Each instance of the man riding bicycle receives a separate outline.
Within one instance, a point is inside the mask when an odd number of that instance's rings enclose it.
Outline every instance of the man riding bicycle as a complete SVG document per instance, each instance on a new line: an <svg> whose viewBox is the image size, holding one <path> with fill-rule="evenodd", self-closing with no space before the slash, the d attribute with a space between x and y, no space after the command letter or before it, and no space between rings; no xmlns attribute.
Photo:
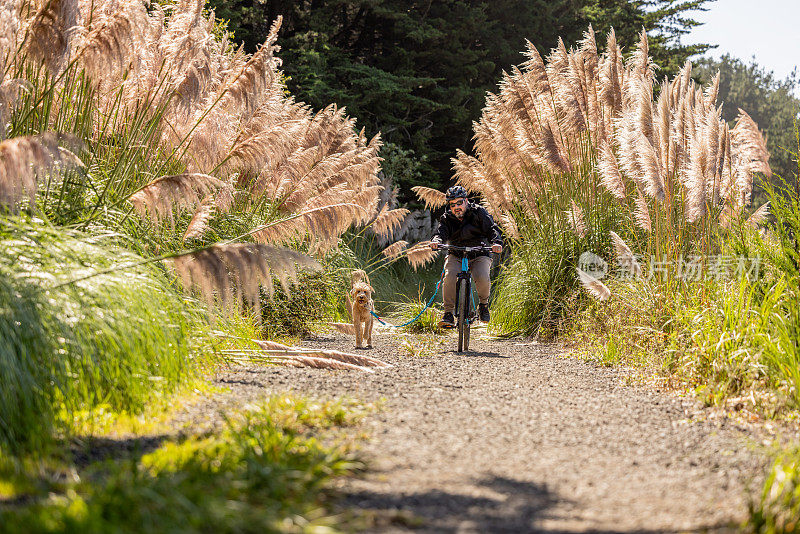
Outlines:
<svg viewBox="0 0 800 534"><path fill-rule="evenodd" d="M447 189L446 196L448 208L439 220L439 224L430 245L433 250L437 250L440 243L463 247L487 246L490 242L492 251L498 254L502 252L503 241L501 231L487 210L481 206L468 202L467 192L462 186L454 186ZM488 303L490 291L490 271L492 259L488 252L472 252L466 254L479 299L479 319L484 322L489 322L490 318ZM456 284L457 274L461 269L463 253L450 251L446 257L443 285L442 284L444 311L440 326L451 328L455 326L454 310L456 297Z"/></svg>

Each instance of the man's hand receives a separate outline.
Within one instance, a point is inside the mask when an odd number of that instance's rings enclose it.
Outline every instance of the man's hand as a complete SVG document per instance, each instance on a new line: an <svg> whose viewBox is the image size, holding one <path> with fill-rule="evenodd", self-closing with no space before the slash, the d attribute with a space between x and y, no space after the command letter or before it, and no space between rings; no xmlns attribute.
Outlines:
<svg viewBox="0 0 800 534"><path fill-rule="evenodd" d="M491 248L493 253L500 254L502 251L502 245L498 244L493 244Z"/></svg>
<svg viewBox="0 0 800 534"><path fill-rule="evenodd" d="M431 249L435 251L436 250L438 249L438 242L434 241L431 241L429 245Z"/></svg>

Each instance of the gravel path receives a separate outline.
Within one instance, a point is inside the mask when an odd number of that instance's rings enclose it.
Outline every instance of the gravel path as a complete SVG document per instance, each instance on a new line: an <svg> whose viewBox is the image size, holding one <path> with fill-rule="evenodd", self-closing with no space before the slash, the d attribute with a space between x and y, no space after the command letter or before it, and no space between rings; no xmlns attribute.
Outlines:
<svg viewBox="0 0 800 534"><path fill-rule="evenodd" d="M427 342L427 355L409 355L402 343L426 346L425 340L413 336L397 337L381 332L369 354L396 365L373 374L296 368L251 366L224 371L216 380L231 389L231 394L217 396L214 402L220 411L277 392L291 391L320 398L347 396L370 402L385 398L383 409L363 423L371 438L363 448L371 469L364 476L344 482L345 505L367 511L370 531L383 532L576 532L663 532L726 529L743 519L747 503L746 489L757 490L766 464L753 436L728 419L698 406L695 402L648 388L623 386L622 371L570 358L556 346L484 339L474 334L472 354L455 354L452 334L443 345ZM304 345L353 351L353 338L334 333L306 341Z"/></svg>

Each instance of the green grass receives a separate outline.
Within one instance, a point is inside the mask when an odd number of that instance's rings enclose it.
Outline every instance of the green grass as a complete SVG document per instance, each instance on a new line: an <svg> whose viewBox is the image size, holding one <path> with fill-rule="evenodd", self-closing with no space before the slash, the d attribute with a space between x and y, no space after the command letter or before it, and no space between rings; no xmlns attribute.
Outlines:
<svg viewBox="0 0 800 534"><path fill-rule="evenodd" d="M404 327L405 331L417 334L443 334L446 330L438 325L443 313L441 303L441 286L434 303L426 309L425 308L432 295L424 295L420 293L416 298L397 303L394 310L394 315L399 317L398 324L403 324L415 318L417 318L414 322Z"/></svg>
<svg viewBox="0 0 800 534"><path fill-rule="evenodd" d="M797 273L800 262L800 196L800 167L794 181L778 188L766 183L765 189L770 201L772 216L764 232L756 230L740 221L714 236L720 256L757 262L758 268L745 276L706 276L694 282L672 277L632 280L615 279L607 282L613 293L609 302L594 303L576 315L576 322L568 337L579 343L591 345L606 359L649 367L695 390L707 403L718 404L731 397L757 389L776 399L764 414L770 416L785 408L800 409L800 290Z"/></svg>
<svg viewBox="0 0 800 534"><path fill-rule="evenodd" d="M758 253L766 263L768 282L774 284L765 291L765 299L781 299L781 308L771 316L769 337L766 342L765 361L778 374L786 388L792 392L795 406L800 408L800 275L800 191L800 131L795 129L796 151L791 154L798 167L792 181L783 181L783 187L774 187L768 182L765 187L774 221L765 235L759 235L756 241Z"/></svg>
<svg viewBox="0 0 800 534"><path fill-rule="evenodd" d="M766 478L759 500L751 502L748 521L745 527L747 531L760 534L786 534L800 532L800 448L795 447L779 454Z"/></svg>
<svg viewBox="0 0 800 534"><path fill-rule="evenodd" d="M608 283L614 296L607 302L595 302L579 314L566 340L595 352L602 362L639 366L671 378L673 382L693 390L708 404L721 404L728 397L742 395L752 390L778 393L778 405L769 409L797 407L796 370L791 353L783 348L792 340L785 330L786 319L796 302L783 280L765 288L743 277L723 280L706 280L680 284L644 280Z"/></svg>
<svg viewBox="0 0 800 534"><path fill-rule="evenodd" d="M52 438L54 432L65 432L73 412L105 404L120 411L138 411L154 396L171 392L197 369L203 346L208 343L204 318L196 307L185 299L156 264L114 271L73 284L65 283L79 276L139 261L139 257L113 245L111 237L90 237L71 231L59 230L25 218L2 218L0 222L0 447L17 453L41 450Z"/></svg>
<svg viewBox="0 0 800 534"><path fill-rule="evenodd" d="M18 65L11 77L27 80L31 89L23 94L15 112L11 115L6 134L8 138L51 131L74 135L77 141L83 143L83 149L78 152L86 169L68 173L64 176L50 176L37 193L35 212L56 224L85 228L98 225L128 234L147 243L153 229L130 218L130 210L124 201L136 190L157 176L182 172L186 166L179 161L179 148L167 153L160 145L159 126L167 101L162 94L151 96L149 100L126 107L122 102L122 88L117 88L118 94L110 95L111 109L100 110L100 97L77 63L73 63L59 77L54 77L40 66L36 67L26 63ZM165 244L175 245L167 239L160 245L163 253Z"/></svg>
<svg viewBox="0 0 800 534"><path fill-rule="evenodd" d="M154 450L91 465L79 471L79 480L40 485L38 491L13 505L0 508L0 523L4 532L127 533L152 532L329 532L337 519L330 514L329 504L331 480L361 467L353 453L353 440L334 438L336 428L355 424L367 410L338 402L317 402L276 395L261 405L249 407L242 415L230 419L225 429L215 435L191 437L185 440L167 439ZM0 469L0 481L9 479L7 469Z"/></svg>
<svg viewBox="0 0 800 534"><path fill-rule="evenodd" d="M606 258L610 257L610 230L617 229L621 217L609 194L599 186L596 175L581 166L564 178L551 181L533 197L538 216L534 217L529 211L519 210L513 215L521 236L510 241L511 257L502 266L494 287L491 304L492 320L489 326L491 332L500 336L533 335L546 339L552 339L568 329L577 312L589 304L589 299L581 288L575 269L581 254L588 251ZM573 199L582 211L586 232L580 236L571 226L568 219Z"/></svg>

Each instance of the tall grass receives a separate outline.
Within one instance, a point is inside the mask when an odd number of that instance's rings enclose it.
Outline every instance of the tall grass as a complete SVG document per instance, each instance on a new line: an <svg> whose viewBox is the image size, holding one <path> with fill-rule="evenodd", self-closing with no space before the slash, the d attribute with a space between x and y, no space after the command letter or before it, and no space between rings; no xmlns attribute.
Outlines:
<svg viewBox="0 0 800 534"><path fill-rule="evenodd" d="M780 299L782 307L781 312L773 315L769 330L771 334L768 338L765 351L765 360L770 367L775 370L791 393L795 406L800 408L800 275L800 192L800 131L795 125L795 150L792 155L797 167L791 180L783 180L783 187L777 187L767 184L765 188L774 222L766 233L758 237L758 251L771 269L771 280L778 280L772 292ZM764 299L772 297L768 291Z"/></svg>
<svg viewBox="0 0 800 534"><path fill-rule="evenodd" d="M570 331L573 340L590 347L605 355L604 359L618 363L643 365L669 378L675 384L694 389L700 397L710 403L719 403L732 396L744 395L755 389L762 390L780 388L782 378L771 371L765 359L772 322L785 310L781 287L771 288L766 299L745 277L721 280L708 279L679 286L644 280L608 283L615 295L609 302L592 304Z"/></svg>
<svg viewBox="0 0 800 534"><path fill-rule="evenodd" d="M202 322L174 295L171 275L153 265L166 258L188 288L201 290L207 302L260 304L259 287L268 298L277 277L285 292L297 264L316 265L299 253L324 255L348 228L370 222L381 232L391 234L405 210L379 210L379 136L369 139L355 129L355 121L334 105L316 112L287 94L277 55L280 19L275 21L262 47L250 56L234 45L213 15L204 12L202 0L166 2L60 1L26 2L14 0L3 6L0 28L0 219L10 229L1 242L12 257L28 258L37 277L23 277L10 262L4 305L28 322L30 330L17 331L9 310L7 360L19 384L4 390L8 414L18 394L32 423L5 425L8 444L34 439L33 426L47 426L61 405L109 403L120 409L136 409L150 390L173 386L187 365L192 337L202 336ZM115 246L131 249L141 258L112 247L85 244L113 232ZM41 250L16 250L26 240L42 240ZM21 223L7 216L20 211L32 217ZM60 233L49 225L79 230L84 234Z"/></svg>
<svg viewBox="0 0 800 534"><path fill-rule="evenodd" d="M151 395L169 393L195 372L207 356L205 317L196 306L186 301L175 288L166 283L162 272L153 265L112 272L74 284L63 284L81 273L138 260L137 256L110 244L112 237L90 237L74 232L48 228L26 219L2 218L0 222L0 347L0 447L16 452L42 450L51 440L54 432L62 433L68 430L72 412L105 405L119 411L139 411Z"/></svg>
<svg viewBox="0 0 800 534"><path fill-rule="evenodd" d="M251 242L283 245L311 253L322 253L337 245L339 236L351 226L371 221L390 234L394 220L404 217L404 209L382 214L376 210L381 186L378 179L380 138L369 139L354 129L355 121L334 105L316 112L289 96L284 86L276 42L281 20L276 20L263 46L251 56L234 47L214 16L205 14L200 0L159 3L102 1L88 3L66 0L33 4L13 3L0 23L2 67L1 82L21 90L2 92L4 173L0 179L0 201L14 211L21 207L53 222L83 229L109 229L131 236L130 244L146 257L203 249L206 256L226 249L209 247L212 243ZM78 168L65 175L64 160ZM63 156L67 147L81 158Z"/></svg>
<svg viewBox="0 0 800 534"><path fill-rule="evenodd" d="M507 234L518 241L515 251L521 258L503 274L502 283L510 288L496 303L502 303L494 328L504 333L535 332L551 314L548 310L569 298L579 279L573 270L578 246L601 256L609 250L608 237L600 235L583 242L564 238L566 228L571 228L582 240L594 230L617 233L615 246L664 264L667 278L675 280L680 259L692 254L709 255L721 251L719 236L745 215L755 172L770 173L764 141L754 122L742 111L734 129L721 121L716 101L718 79L704 90L692 82L689 62L678 77L657 84L645 32L633 53L625 59L612 31L601 54L591 27L577 47L569 50L561 41L544 61L532 44L527 47L528 61L503 77L498 94L489 94L481 119L475 126L475 157L460 152L453 161L459 183L479 194ZM590 292L605 296L609 292L599 279L580 275Z"/></svg>
<svg viewBox="0 0 800 534"><path fill-rule="evenodd" d="M757 229L743 220L716 235L721 259L729 258L756 267L750 270L713 277L706 270L695 280L654 277L609 281L614 296L610 301L596 304L583 314L571 334L609 356L612 351L618 361L645 363L663 372L682 385L692 387L709 403L721 403L731 396L749 395L753 399L770 399L759 406L766 415L772 415L786 408L800 408L800 333L797 236L800 229L800 208L797 183L800 167L792 180L780 188L765 183L771 214L765 229ZM710 265L714 256L706 258Z"/></svg>
<svg viewBox="0 0 800 534"><path fill-rule="evenodd" d="M564 330L575 312L586 304L586 296L581 294L575 272L582 254L588 251L609 258L611 243L609 233L623 218L610 195L601 188L591 173L584 169L574 171L570 176L549 182L529 203L530 212L520 207L512 212L516 237L511 238L512 256L501 268L493 296L491 331L501 335L534 335L544 338L553 338Z"/></svg>
<svg viewBox="0 0 800 534"><path fill-rule="evenodd" d="M329 508L332 480L359 467L349 442L325 443L312 434L324 434L332 428L354 424L358 419L351 406L335 402L319 403L282 397L273 397L242 415L232 418L218 435L166 440L151 452L130 454L117 463L101 462L82 469L79 476L40 490L23 501L0 509L0 523L4 532L34 533L59 532L103 533L108 532L330 532L338 519Z"/></svg>

